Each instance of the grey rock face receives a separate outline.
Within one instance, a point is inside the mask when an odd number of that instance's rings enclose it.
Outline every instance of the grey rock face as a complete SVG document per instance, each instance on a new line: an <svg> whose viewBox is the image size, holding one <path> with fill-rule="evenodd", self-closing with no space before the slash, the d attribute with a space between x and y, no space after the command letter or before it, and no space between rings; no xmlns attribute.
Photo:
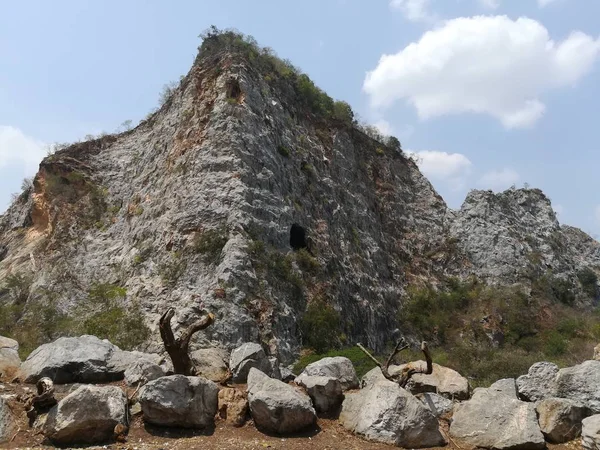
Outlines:
<svg viewBox="0 0 600 450"><path fill-rule="evenodd" d="M418 399L394 383L386 380L369 385L357 392L347 393L343 402L340 417L340 423L347 429L368 439L407 448L425 448L447 444L439 429L438 421L428 408L421 403Z"/></svg>
<svg viewBox="0 0 600 450"><path fill-rule="evenodd" d="M295 383L304 387L310 397L317 412L326 412L335 411L341 405L343 398L342 386L339 380L331 377L317 376L301 375L295 379Z"/></svg>
<svg viewBox="0 0 600 450"><path fill-rule="evenodd" d="M566 398L580 402L591 410L595 414L600 413L600 361L596 361L590 360L576 366L560 369L556 378L556 397Z"/></svg>
<svg viewBox="0 0 600 450"><path fill-rule="evenodd" d="M60 401L49 413L42 432L56 445L89 444L110 443L114 438L114 431L117 424L127 425L127 398L120 388L113 386L95 386L85 385L78 388Z"/></svg>
<svg viewBox="0 0 600 450"><path fill-rule="evenodd" d="M103 382L123 379L126 369L140 359L154 360L156 355L147 355L137 352L124 352L106 340L101 340L94 336L85 335L80 337L60 338L51 343L45 344L33 351L21 366L21 373L25 382L34 383L42 377L49 377L57 384L76 382Z"/></svg>
<svg viewBox="0 0 600 450"><path fill-rule="evenodd" d="M534 404L521 401L507 394L504 390L480 389L475 390L471 399L467 401L456 405L450 430L452 436L463 441L469 445L478 447L501 450L510 449L545 449L545 442L537 420Z"/></svg>
<svg viewBox="0 0 600 450"><path fill-rule="evenodd" d="M219 382L225 379L228 371L227 362L229 359L229 353L227 350L219 348L209 348L205 349L201 349L191 352L190 355L200 375L214 382Z"/></svg>
<svg viewBox="0 0 600 450"><path fill-rule="evenodd" d="M359 387L359 382L354 367L349 359L345 357L327 357L308 365L300 375L300 377L307 375L308 376L321 376L334 378L340 381L343 390L354 389Z"/></svg>
<svg viewBox="0 0 600 450"><path fill-rule="evenodd" d="M142 409L143 417L146 422L156 425L190 428L206 428L214 425L214 418L218 408L218 386L213 382L201 377L188 377L181 375L171 375L173 376L162 377L148 383L140 390L139 399Z"/></svg>
<svg viewBox="0 0 600 450"><path fill-rule="evenodd" d="M18 342L12 339L0 336L0 377L11 377L16 374L20 366L21 362L18 352L19 346Z"/></svg>
<svg viewBox="0 0 600 450"><path fill-rule="evenodd" d="M443 416L452 412L454 408L454 402L440 395L433 393L422 393L416 395L416 398L424 404L432 413L436 418Z"/></svg>
<svg viewBox="0 0 600 450"><path fill-rule="evenodd" d="M600 449L600 414L583 419L582 424L582 447L586 450L596 450Z"/></svg>
<svg viewBox="0 0 600 450"><path fill-rule="evenodd" d="M124 371L125 380L128 386L142 385L166 375L165 371L162 367L147 360L143 359L136 362Z"/></svg>
<svg viewBox="0 0 600 450"><path fill-rule="evenodd" d="M252 368L248 376L248 399L252 417L257 427L265 431L285 434L297 432L313 425L317 419L315 411L308 396L289 385L278 380L271 378L256 368Z"/></svg>
<svg viewBox="0 0 600 450"><path fill-rule="evenodd" d="M527 375L520 376L516 381L518 394L521 398L527 401L535 401L554 396L556 388L556 379L559 369L557 365L549 362L539 362L532 365L529 370Z"/></svg>
<svg viewBox="0 0 600 450"><path fill-rule="evenodd" d="M536 404L536 408L539 424L542 432L548 441L554 443L562 443L570 441L580 436L582 425L582 420L590 414L589 410L581 404L572 400L557 398L549 398L541 401Z"/></svg>
<svg viewBox="0 0 600 450"><path fill-rule="evenodd" d="M17 417L15 413L10 406L8 400L4 396L0 396L0 444L6 442L12 438L13 434L17 428Z"/></svg>
<svg viewBox="0 0 600 450"><path fill-rule="evenodd" d="M251 368L256 368L262 372L268 374L270 377L272 370L272 366L263 349L260 344L252 343L246 343L232 351L230 358L229 365L232 372L232 381L235 383L245 383Z"/></svg>
<svg viewBox="0 0 600 450"><path fill-rule="evenodd" d="M279 369L281 376L281 380L285 382L289 382L294 380L296 377L292 371L288 368L280 365Z"/></svg>

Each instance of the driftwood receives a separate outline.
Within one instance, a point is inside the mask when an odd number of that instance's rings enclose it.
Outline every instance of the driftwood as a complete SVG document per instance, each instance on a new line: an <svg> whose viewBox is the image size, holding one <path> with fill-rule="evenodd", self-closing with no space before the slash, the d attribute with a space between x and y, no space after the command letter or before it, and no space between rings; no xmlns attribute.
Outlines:
<svg viewBox="0 0 600 450"><path fill-rule="evenodd" d="M25 407L30 426L32 426L38 414L47 412L52 407L58 403L54 396L55 391L53 381L47 377L43 377L36 383L37 391L37 395L34 395L28 398L25 403Z"/></svg>
<svg viewBox="0 0 600 450"><path fill-rule="evenodd" d="M161 317L159 323L160 332L165 348L171 359L173 364L175 374L182 374L187 376L196 375L196 370L188 352L190 340L195 333L208 327L214 322L214 314L207 313L183 331L179 337L175 339L171 326L171 320L175 313L174 308L169 308Z"/></svg>
<svg viewBox="0 0 600 450"><path fill-rule="evenodd" d="M359 343L357 345L380 369L385 378L398 384L404 389L412 376L418 373L427 374L431 374L433 370L432 359L426 342L424 340L421 344L421 350L425 356L426 364L425 368L418 364L413 362L408 363L399 373L393 375L389 373L389 367L396 355L396 354L410 347L404 340L400 340L396 345L394 349L388 358L385 364L383 364L376 359L370 352Z"/></svg>

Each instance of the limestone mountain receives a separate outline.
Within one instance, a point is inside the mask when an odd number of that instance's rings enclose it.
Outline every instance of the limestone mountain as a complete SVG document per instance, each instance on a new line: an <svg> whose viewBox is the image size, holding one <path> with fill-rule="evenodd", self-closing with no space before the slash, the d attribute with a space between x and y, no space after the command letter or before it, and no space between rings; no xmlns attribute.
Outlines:
<svg viewBox="0 0 600 450"><path fill-rule="evenodd" d="M13 284L0 293L3 306L18 307L15 323L37 312L30 306L44 304L48 319L86 318L84 303L97 313L118 303L122 309L138 312L152 332L140 335L143 350L162 351L156 327L158 319L168 306L175 306L180 327L193 320L201 302L217 317L214 325L198 336L197 346L221 345L231 348L248 341L261 342L284 362L292 361L308 338L301 328L302 319L313 310L330 313L331 320L323 322L343 344L359 342L379 351L392 339L409 286L438 285L450 277L467 278L474 275L492 284L529 283L533 277L548 276L566 283L574 303L584 307L596 300L595 274L600 267L600 244L579 230L560 226L547 198L537 189L521 189L498 193L471 191L460 211L451 211L411 159L405 156L393 139L382 139L357 126L346 103L333 101L295 68L237 34L211 32L206 37L192 68L158 110L132 130L70 145L43 159L31 188L24 191L0 218L0 278ZM111 326L111 315L98 326Z"/></svg>

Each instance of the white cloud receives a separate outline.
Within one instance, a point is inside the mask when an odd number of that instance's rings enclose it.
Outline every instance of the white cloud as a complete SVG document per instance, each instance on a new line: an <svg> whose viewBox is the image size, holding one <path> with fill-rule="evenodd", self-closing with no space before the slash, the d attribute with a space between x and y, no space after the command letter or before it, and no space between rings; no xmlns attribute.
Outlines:
<svg viewBox="0 0 600 450"><path fill-rule="evenodd" d="M520 178L519 174L513 169L509 168L505 168L501 170L494 170L486 173L479 179L478 184L481 188L488 189L495 191L502 191L517 183Z"/></svg>
<svg viewBox="0 0 600 450"><path fill-rule="evenodd" d="M390 7L393 9L397 9L401 11L407 20L415 22L435 20L435 16L429 12L430 0L390 0Z"/></svg>
<svg viewBox="0 0 600 450"><path fill-rule="evenodd" d="M20 129L10 126L4 126L0 125L0 168L11 165L16 165L23 166L26 174L30 175L36 172L39 164L46 152L44 143L25 135Z"/></svg>
<svg viewBox="0 0 600 450"><path fill-rule="evenodd" d="M422 172L430 179L434 181L442 181L449 185L453 190L459 190L465 188L467 176L471 173L472 163L465 155L457 153L450 153L438 151L417 151L419 152L408 151L407 154L414 159Z"/></svg>
<svg viewBox="0 0 600 450"><path fill-rule="evenodd" d="M393 133L391 124L387 121L383 119L376 121L373 125L378 129L380 133L386 136L392 135Z"/></svg>
<svg viewBox="0 0 600 450"><path fill-rule="evenodd" d="M376 68L366 74L363 89L369 95L373 108L385 108L400 100L404 100L415 106L420 119L427 119L451 114L476 113L491 115L501 121L506 128L530 127L544 114L545 106L540 99L543 94L554 89L571 86L591 71L600 53L600 39L595 39L581 32L574 32L562 42L551 41L548 31L541 23L527 18L511 19L505 16L477 16L450 20L442 26L424 34L418 42L412 43L396 54L382 56Z"/></svg>
<svg viewBox="0 0 600 450"><path fill-rule="evenodd" d="M553 206L553 209L557 216L562 216L564 213L565 209L563 205L561 204L556 204L551 206Z"/></svg>

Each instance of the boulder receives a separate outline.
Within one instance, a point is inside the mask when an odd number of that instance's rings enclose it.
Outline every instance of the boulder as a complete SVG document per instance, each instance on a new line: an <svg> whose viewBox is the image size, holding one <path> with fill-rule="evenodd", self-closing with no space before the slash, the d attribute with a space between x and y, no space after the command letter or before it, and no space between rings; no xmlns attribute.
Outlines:
<svg viewBox="0 0 600 450"><path fill-rule="evenodd" d="M229 366L232 373L232 381L235 383L246 383L250 369L256 368L266 374L270 375L272 370L272 366L263 349L259 344L253 343L246 343L233 350L230 357Z"/></svg>
<svg viewBox="0 0 600 450"><path fill-rule="evenodd" d="M270 376L278 380L282 380L282 375L278 358L273 357L269 357L271 358L268 358L270 365Z"/></svg>
<svg viewBox="0 0 600 450"><path fill-rule="evenodd" d="M166 375L164 368L145 359L142 359L137 361L127 369L124 373L125 380L128 386L142 385Z"/></svg>
<svg viewBox="0 0 600 450"><path fill-rule="evenodd" d="M355 389L359 387L359 381L352 363L347 357L327 357L308 365L300 375L332 377L340 381L343 390Z"/></svg>
<svg viewBox="0 0 600 450"><path fill-rule="evenodd" d="M292 370L284 366L279 365L281 366L279 367L281 378L282 381L287 382L293 381L296 377Z"/></svg>
<svg viewBox="0 0 600 450"><path fill-rule="evenodd" d="M295 379L295 383L304 387L310 397L317 412L327 413L336 411L342 403L343 397L342 387L339 380L331 377L317 376L301 375Z"/></svg>
<svg viewBox="0 0 600 450"><path fill-rule="evenodd" d="M43 432L55 445L90 444L97 444L108 443L114 440L114 432L117 425L127 426L127 399L123 391L115 386L100 386L82 385L65 397L54 407L49 412L43 427Z"/></svg>
<svg viewBox="0 0 600 450"><path fill-rule="evenodd" d="M545 449L545 441L539 426L534 405L514 398L504 390L477 388L474 392L472 398L465 402L455 405L452 423L450 427L450 435L461 440L470 446L499 450L518 449Z"/></svg>
<svg viewBox="0 0 600 450"><path fill-rule="evenodd" d="M222 388L218 394L218 413L220 418L226 421L227 424L237 427L243 426L246 421L248 412L248 399L247 392L240 389L232 388Z"/></svg>
<svg viewBox="0 0 600 450"><path fill-rule="evenodd" d="M385 381L386 379L381 371L380 367L375 367L363 375L363 376L360 380L360 388L363 388L381 381ZM391 365L388 369L391 375L397 373L397 366Z"/></svg>
<svg viewBox="0 0 600 450"><path fill-rule="evenodd" d="M148 382L140 391L139 399L142 409L143 417L146 422L156 425L190 428L206 428L214 425L214 418L218 408L218 386L213 382L201 377L189 377L182 375L171 375Z"/></svg>
<svg viewBox="0 0 600 450"><path fill-rule="evenodd" d="M21 363L18 351L19 350L19 346L18 342L12 339L0 336L0 378L11 378L17 373Z"/></svg>
<svg viewBox="0 0 600 450"><path fill-rule="evenodd" d="M433 393L422 393L416 395L416 398L428 408L437 419L452 412L454 407L454 402L440 395Z"/></svg>
<svg viewBox="0 0 600 450"><path fill-rule="evenodd" d="M565 368L559 370L556 379L556 397L566 398L580 402L591 410L595 414L600 413L600 361L590 360L576 366Z"/></svg>
<svg viewBox="0 0 600 450"><path fill-rule="evenodd" d="M297 432L313 425L317 419L315 411L308 396L299 390L281 381L272 378L255 368L251 368L248 377L248 397L251 415L257 428L269 432L274 432L280 434L285 434Z"/></svg>
<svg viewBox="0 0 600 450"><path fill-rule="evenodd" d="M539 401L536 405L539 424L542 432L548 441L554 443L563 443L573 440L581 435L582 420L589 415L589 410L581 404L572 400L559 398L550 398Z"/></svg>
<svg viewBox="0 0 600 450"><path fill-rule="evenodd" d="M490 386L488 390L495 392L499 394L505 395L511 398L518 399L517 393L516 380L513 378L508 378L506 379L502 379L497 381Z"/></svg>
<svg viewBox="0 0 600 450"><path fill-rule="evenodd" d="M470 397L471 390L468 380L453 369L433 363L433 369L432 373L428 375L418 373L412 376L405 389L414 394L426 392L432 392L437 393L449 399L465 400ZM426 361L417 361L411 364L424 370L426 367ZM399 372L406 366L403 364L393 369Z"/></svg>
<svg viewBox="0 0 600 450"><path fill-rule="evenodd" d="M595 360L600 361L600 344L599 344L594 348L593 359Z"/></svg>
<svg viewBox="0 0 600 450"><path fill-rule="evenodd" d="M582 424L582 430L581 434L582 438L582 447L586 450L596 450L600 449L600 413L583 419Z"/></svg>
<svg viewBox="0 0 600 450"><path fill-rule="evenodd" d="M428 408L421 403L417 398L393 382L385 380L369 385L357 392L347 393L343 402L341 414L339 420L345 428L368 439L407 448L424 448L445 445L446 442L440 431L438 421Z"/></svg>
<svg viewBox="0 0 600 450"><path fill-rule="evenodd" d="M201 349L191 352L190 356L200 375L214 382L220 382L227 378L228 372L227 362L229 359L229 352L224 349L214 347L212 348Z"/></svg>
<svg viewBox="0 0 600 450"><path fill-rule="evenodd" d="M556 379L559 369L557 365L549 362L539 362L532 365L529 370L527 375L520 376L516 381L518 394L521 399L528 401L536 401L555 396L556 383Z"/></svg>
<svg viewBox="0 0 600 450"><path fill-rule="evenodd" d="M85 335L78 337L62 337L51 343L44 344L33 351L21 366L20 372L24 381L28 383L34 383L43 377L49 377L57 384L80 382L105 382L123 379L125 370L135 362L141 359L147 359L158 364L160 357L156 355L146 354L139 352L125 352L106 340L101 340L95 336Z"/></svg>
<svg viewBox="0 0 600 450"><path fill-rule="evenodd" d="M11 439L15 432L17 428L17 414L11 406L8 399L4 396L0 396L0 444L7 442Z"/></svg>

